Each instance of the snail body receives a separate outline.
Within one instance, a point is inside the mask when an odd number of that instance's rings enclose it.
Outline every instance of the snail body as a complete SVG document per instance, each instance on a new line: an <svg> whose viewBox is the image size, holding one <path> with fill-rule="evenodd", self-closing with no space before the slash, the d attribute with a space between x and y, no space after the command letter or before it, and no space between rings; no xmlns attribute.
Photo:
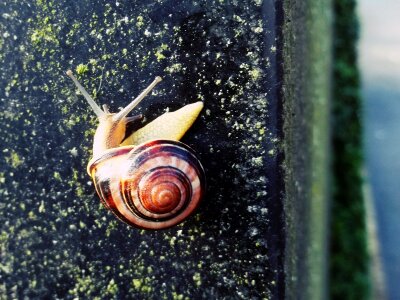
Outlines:
<svg viewBox="0 0 400 300"><path fill-rule="evenodd" d="M70 70L66 73L72 79L89 103L98 117L99 123L94 136L93 149L93 157L88 164L87 171L92 178L97 192L104 206L113 212L119 219L132 226L147 229L161 229L173 226L181 222L194 212L200 202L205 189L205 176L203 167L192 149L179 141L196 119L203 107L203 102L198 102L187 105L176 111L163 114L150 123L134 132L127 134L126 129L128 124L139 120L142 116L127 117L128 113L162 80L158 77L135 99L126 107L116 114L110 113L107 106L103 106L103 110L98 106L76 79Z"/></svg>

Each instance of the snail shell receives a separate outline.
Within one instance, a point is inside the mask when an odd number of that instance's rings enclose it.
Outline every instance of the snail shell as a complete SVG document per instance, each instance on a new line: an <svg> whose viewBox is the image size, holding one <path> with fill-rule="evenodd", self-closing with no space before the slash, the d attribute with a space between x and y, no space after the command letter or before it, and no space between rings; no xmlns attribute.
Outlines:
<svg viewBox="0 0 400 300"><path fill-rule="evenodd" d="M205 186L205 176L203 168L193 151L190 147L180 142L168 140L153 140L137 146L125 146L109 150L100 157L91 161L87 167L92 177L98 194L104 205L109 209L120 219L130 225L146 229L157 229L168 228L181 222L193 212L200 202Z"/></svg>
<svg viewBox="0 0 400 300"><path fill-rule="evenodd" d="M203 107L203 102L198 102L187 105L176 111L163 114L145 126L132 133L127 133L127 125L141 118L140 116L128 117L133 108L162 80L158 77L137 97L118 113L111 113L107 105L103 105L103 110L98 106L69 70L67 74L74 82L97 116L99 123L94 136L93 149L93 156L88 165L88 172L94 182L96 190L103 204L109 209L120 219L130 225L146 229L160 229L170 227L181 222L193 212L198 205L205 189L205 181L204 170L192 149L186 145L178 141L191 126L198 116Z"/></svg>

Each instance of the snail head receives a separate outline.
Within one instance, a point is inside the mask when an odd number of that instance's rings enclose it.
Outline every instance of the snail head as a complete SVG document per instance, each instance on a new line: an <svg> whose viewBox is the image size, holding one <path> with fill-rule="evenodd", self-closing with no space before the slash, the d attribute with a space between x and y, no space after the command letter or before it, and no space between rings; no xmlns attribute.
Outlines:
<svg viewBox="0 0 400 300"><path fill-rule="evenodd" d="M127 106L117 113L111 113L109 110L107 105L103 105L103 109L99 107L96 103L84 88L78 81L70 69L66 73L73 81L79 90L88 102L98 118L99 122L94 138L93 149L93 156L103 153L105 150L117 147L121 144L126 134L126 129L127 125L142 118L141 115L130 117L127 116L152 89L162 80L161 77L156 77L152 83L137 97L133 100Z"/></svg>

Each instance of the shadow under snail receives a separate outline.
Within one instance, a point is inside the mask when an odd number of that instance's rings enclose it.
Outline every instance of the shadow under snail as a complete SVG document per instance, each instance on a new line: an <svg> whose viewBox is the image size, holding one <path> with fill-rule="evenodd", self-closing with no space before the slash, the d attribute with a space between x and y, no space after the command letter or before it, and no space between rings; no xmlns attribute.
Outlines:
<svg viewBox="0 0 400 300"><path fill-rule="evenodd" d="M187 105L176 111L163 114L150 123L134 132L127 134L127 125L141 119L141 115L131 117L127 116L152 89L161 81L161 77L156 78L140 95L118 113L110 113L107 105L103 105L103 110L99 107L73 75L72 71L68 70L67 75L72 79L79 90L86 99L98 118L99 124L94 136L93 149L93 158L88 162L87 170L93 181L97 192L104 206L113 212L119 219L132 226L147 229L163 229L176 225L191 215L199 204L205 189L205 178L204 169L193 151L190 147L179 141L196 119L203 107L203 102L198 102Z"/></svg>

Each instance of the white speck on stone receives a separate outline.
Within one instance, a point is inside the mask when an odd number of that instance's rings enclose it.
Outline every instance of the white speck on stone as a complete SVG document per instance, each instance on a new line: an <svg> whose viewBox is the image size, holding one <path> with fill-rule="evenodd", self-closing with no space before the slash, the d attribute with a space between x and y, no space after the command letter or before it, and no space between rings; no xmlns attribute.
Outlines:
<svg viewBox="0 0 400 300"><path fill-rule="evenodd" d="M260 33L263 32L263 28L261 27L252 27L252 31L256 33Z"/></svg>
<svg viewBox="0 0 400 300"><path fill-rule="evenodd" d="M72 147L74 148L70 149L70 151L69 151L73 157L77 157L78 153L78 151L76 147Z"/></svg>
<svg viewBox="0 0 400 300"><path fill-rule="evenodd" d="M258 167L263 165L263 160L262 156L258 156L260 157L253 157L251 160L251 162L253 166L257 166Z"/></svg>
<svg viewBox="0 0 400 300"><path fill-rule="evenodd" d="M255 227L251 227L249 230L249 235L253 237L257 235L259 232L259 230Z"/></svg>
<svg viewBox="0 0 400 300"><path fill-rule="evenodd" d="M248 206L247 209L248 212L256 212L258 209L258 207L256 206Z"/></svg>

